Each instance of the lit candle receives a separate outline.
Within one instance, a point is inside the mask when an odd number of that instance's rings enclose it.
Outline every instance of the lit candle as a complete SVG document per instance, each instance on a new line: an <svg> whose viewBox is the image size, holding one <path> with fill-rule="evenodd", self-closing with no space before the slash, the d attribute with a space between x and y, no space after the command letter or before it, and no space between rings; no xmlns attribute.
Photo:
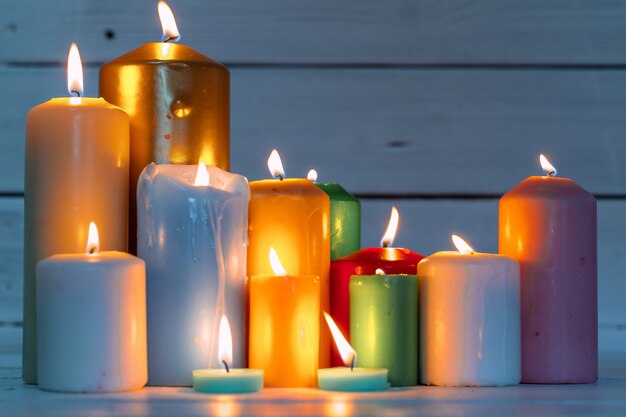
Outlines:
<svg viewBox="0 0 626 417"><path fill-rule="evenodd" d="M417 265L423 256L407 249L391 247L396 234L399 222L399 214L396 208L392 207L389 223L386 231L381 241L381 247L365 248L331 262L330 292L331 306L331 314L342 333L346 335L350 335L350 304L349 283L352 275L374 275L377 269L382 269L388 274L403 274L416 275ZM332 366L341 366L343 362L337 350L333 347L332 354Z"/></svg>
<svg viewBox="0 0 626 417"><path fill-rule="evenodd" d="M138 185L138 255L146 261L148 301L149 384L187 386L192 385L192 370L206 367L215 368L220 366L217 360L219 321L224 314L232 319L235 348L233 365L241 368L244 364L244 338L246 270L246 239L249 190L246 178L202 163L198 165L148 165L140 177Z"/></svg>
<svg viewBox="0 0 626 417"><path fill-rule="evenodd" d="M350 296L350 341L355 350L359 352L360 364L366 368L387 368L390 386L417 386L418 376L418 289L417 276L401 274L387 275L382 269L378 269L375 275L354 275L350 280L349 288Z"/></svg>
<svg viewBox="0 0 626 417"><path fill-rule="evenodd" d="M361 229L361 205L358 199L346 190L340 184L329 182L327 183L317 182L318 175L316 170L313 169L308 172L307 178L328 195L330 200L330 257L331 261L356 251L360 249Z"/></svg>
<svg viewBox="0 0 626 417"><path fill-rule="evenodd" d="M26 383L37 383L35 270L37 262L51 255L61 253L76 253L82 251L88 233L87 226L92 219L107 231L101 242L102 249L126 251L127 247L128 219L129 120L125 112L100 98L83 97L82 69L78 49L73 43L68 57L68 90L73 97L54 98L31 109L26 120L24 244L24 316L23 339L23 378Z"/></svg>
<svg viewBox="0 0 626 417"><path fill-rule="evenodd" d="M594 197L570 179L556 177L556 170L542 154L541 164L547 175L528 177L501 198L499 205L499 251L518 260L521 267L522 383L588 383L596 381L598 374L597 270L597 224L596 201Z"/></svg>
<svg viewBox="0 0 626 417"><path fill-rule="evenodd" d="M127 111L130 117L131 129L130 186L130 244L131 252L135 251L136 185L141 172L151 161L160 164L195 164L201 158L205 163L229 170L229 72L224 66L187 46L177 43L181 37L171 10L165 2L161 1L157 4L163 30L163 41L145 44L103 65L100 71L100 96Z"/></svg>
<svg viewBox="0 0 626 417"><path fill-rule="evenodd" d="M420 364L421 382L427 385L450 386L498 386L519 384L521 374L520 339L520 271L518 262L508 256L475 252L468 244L454 234L453 240L458 251L438 252L424 259L418 266L419 292Z"/></svg>
<svg viewBox="0 0 626 417"><path fill-rule="evenodd" d="M345 367L340 367L321 369L318 370L318 384L320 389L331 391L348 391L352 392L365 391L374 391L383 390L388 387L388 370L383 368L360 368L356 367L357 353L350 345L342 334L330 315L325 312L323 313L335 343L344 361Z"/></svg>
<svg viewBox="0 0 626 417"><path fill-rule="evenodd" d="M38 360L39 386L46 390L69 392L113 392L140 389L147 380L145 266L142 260L126 253L114 251L99 252L99 240L96 226L91 222L87 247L84 253L54 255L39 262L37 269Z"/></svg>
<svg viewBox="0 0 626 417"><path fill-rule="evenodd" d="M256 369L232 369L232 335L227 317L223 315L220 322L219 337L218 361L223 364L224 369L198 369L193 371L193 387L195 391L206 393L224 394L247 393L256 392L263 388L263 371Z"/></svg>
<svg viewBox="0 0 626 417"><path fill-rule="evenodd" d="M251 195L249 217L248 276L263 275L271 275L273 272L267 256L270 247L275 247L277 251L283 255L283 262L287 270L295 276L319 276L321 308L328 312L330 307L329 292L330 238L329 230L330 224L330 203L328 195L305 178L285 178L285 172L278 152L273 150L268 161L268 166L275 179L250 182ZM324 325L321 330L319 354L321 367L328 367L330 363L330 334ZM320 326L323 319L320 314Z"/></svg>
<svg viewBox="0 0 626 417"><path fill-rule="evenodd" d="M269 248L269 261L273 270L272 275L257 275L250 278L249 289L250 295L249 334L249 364L251 368L264 370L265 386L270 387L316 387L317 371L319 367L320 303L320 280L318 276L290 276L282 265L274 248Z"/></svg>

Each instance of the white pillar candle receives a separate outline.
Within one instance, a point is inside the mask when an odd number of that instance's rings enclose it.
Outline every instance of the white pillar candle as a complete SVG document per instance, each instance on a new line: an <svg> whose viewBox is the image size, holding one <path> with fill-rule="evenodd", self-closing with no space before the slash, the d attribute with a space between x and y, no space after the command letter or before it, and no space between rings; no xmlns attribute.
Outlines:
<svg viewBox="0 0 626 417"><path fill-rule="evenodd" d="M150 164L141 173L138 185L138 255L146 261L147 274L149 385L192 386L192 370L206 368L219 368L218 355L219 321L224 314L231 322L233 341L233 367L240 368L244 366L244 328L248 202L251 195L245 177L227 172L213 166L195 165L160 165Z"/></svg>
<svg viewBox="0 0 626 417"><path fill-rule="evenodd" d="M424 259L418 264L420 339L420 364L421 382L427 385L450 386L497 386L519 384L521 376L520 329L520 268L517 261L502 255L477 253L459 237L453 236L459 252L439 252Z"/></svg>
<svg viewBox="0 0 626 417"><path fill-rule="evenodd" d="M145 265L142 260L126 253L114 251L97 253L97 245L91 238L87 253L54 255L38 262L36 283L37 299L38 380L40 387L47 390L69 392L107 392L126 391L141 388L147 380ZM94 236L95 226L92 222L90 236Z"/></svg>

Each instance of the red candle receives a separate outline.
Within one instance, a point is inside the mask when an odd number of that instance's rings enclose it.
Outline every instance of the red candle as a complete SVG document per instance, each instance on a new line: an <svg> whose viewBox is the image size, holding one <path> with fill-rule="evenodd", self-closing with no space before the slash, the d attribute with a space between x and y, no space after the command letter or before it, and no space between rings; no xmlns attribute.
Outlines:
<svg viewBox="0 0 626 417"><path fill-rule="evenodd" d="M598 372L597 277L597 256L596 201L594 197L570 179L555 177L556 171L543 157L542 164L548 175L529 177L503 196L499 204L499 248L501 253L517 259L521 267L521 317L522 383L587 383L596 381Z"/></svg>
<svg viewBox="0 0 626 417"><path fill-rule="evenodd" d="M381 243L381 247L365 248L335 260L331 262L330 279L331 315L334 319L342 334L348 336L350 332L349 282L352 275L374 275L377 269L381 269L387 274L409 274L416 275L417 265L424 257L419 254L403 248L395 248L389 247L394 239L398 222L398 210L393 206L389 225ZM332 366L343 366L344 362L335 346L332 347L331 362Z"/></svg>

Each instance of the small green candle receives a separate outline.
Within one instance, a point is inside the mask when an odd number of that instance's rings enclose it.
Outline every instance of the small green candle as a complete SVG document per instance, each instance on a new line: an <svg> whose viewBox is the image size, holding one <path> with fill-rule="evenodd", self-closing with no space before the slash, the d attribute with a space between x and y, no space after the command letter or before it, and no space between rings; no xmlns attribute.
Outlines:
<svg viewBox="0 0 626 417"><path fill-rule="evenodd" d="M331 261L354 252L360 249L361 231L361 206L359 200L340 185L336 183L321 183L317 182L317 171L311 170L308 175L308 179L314 182L316 186L325 192L330 197L330 251Z"/></svg>
<svg viewBox="0 0 626 417"><path fill-rule="evenodd" d="M417 386L418 370L418 288L416 275L379 275L353 275L350 280L350 342L355 351L358 352L359 366L367 368L387 368L390 386Z"/></svg>

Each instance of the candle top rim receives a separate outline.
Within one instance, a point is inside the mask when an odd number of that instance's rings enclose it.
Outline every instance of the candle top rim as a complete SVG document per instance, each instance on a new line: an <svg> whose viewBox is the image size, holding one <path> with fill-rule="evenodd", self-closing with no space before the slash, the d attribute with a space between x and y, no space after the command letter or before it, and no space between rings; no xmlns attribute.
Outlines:
<svg viewBox="0 0 626 417"><path fill-rule="evenodd" d="M511 257L503 254L496 253L478 252L474 252L466 254L461 253L457 251L451 250L446 251L442 251L436 252L423 259L424 261L429 259L438 258L443 258L452 260L465 261L469 261L482 262L494 260L508 260L517 263L518 261Z"/></svg>
<svg viewBox="0 0 626 417"><path fill-rule="evenodd" d="M522 197L531 199L538 198L556 201L569 201L573 199L595 201L595 197L590 193L570 178L542 176L532 176L523 180L505 194L503 195L502 199L513 197L522 198Z"/></svg>
<svg viewBox="0 0 626 417"><path fill-rule="evenodd" d="M356 202L360 204L360 202L358 198L339 184L334 182L313 182L316 186L320 188L330 196L335 201Z"/></svg>
<svg viewBox="0 0 626 417"><path fill-rule="evenodd" d="M142 259L126 252L113 250L109 251L100 251L95 254L88 254L84 252L55 254L41 260L38 264L64 263L68 264L80 264L105 265L109 263L117 263L119 262L134 263L138 261L145 263Z"/></svg>
<svg viewBox="0 0 626 417"><path fill-rule="evenodd" d="M196 369L192 370L192 375L195 377L212 376L235 377L245 375L259 375L263 376L263 369L249 368L229 368L228 372L223 368L203 368L201 369Z"/></svg>
<svg viewBox="0 0 626 417"><path fill-rule="evenodd" d="M89 110L104 109L117 110L127 115L125 111L118 107L110 103L101 97L90 97L80 96L80 103L72 103L70 99L75 99L78 97L63 96L58 97L54 97L32 108L31 111L38 108L43 108L65 110L81 109L81 111Z"/></svg>
<svg viewBox="0 0 626 417"><path fill-rule="evenodd" d="M209 175L209 183L207 186L194 184L198 168L198 164L157 164L151 163L145 167L140 176L140 181L144 181L153 182L157 180L162 180L177 185L186 190L208 190L221 192L236 195L238 194L249 197L250 193L247 180L244 176L223 170L221 168L211 165L205 165Z"/></svg>
<svg viewBox="0 0 626 417"><path fill-rule="evenodd" d="M317 372L328 373L346 373L347 375L364 376L368 374L373 374L388 373L388 368L372 368L356 367L352 368L349 366L340 366L336 367L324 368L319 368Z"/></svg>
<svg viewBox="0 0 626 417"><path fill-rule="evenodd" d="M360 264L377 264L381 261L392 263L397 262L415 261L416 265L424 256L407 248L393 247L381 248L383 247L366 247L368 248L363 248L337 259L333 260L332 263L353 262L357 262ZM381 258L372 259L372 255L376 254L389 255ZM398 253L403 256L398 257Z"/></svg>
<svg viewBox="0 0 626 417"><path fill-rule="evenodd" d="M103 65L103 69L109 66L122 66L131 65L139 63L146 64L181 63L192 63L195 65L202 65L212 67L217 67L227 70L226 66L199 52L191 47L184 44L168 42L149 42L138 47L124 54L109 61ZM162 57L162 49L163 45L168 45L168 57Z"/></svg>

